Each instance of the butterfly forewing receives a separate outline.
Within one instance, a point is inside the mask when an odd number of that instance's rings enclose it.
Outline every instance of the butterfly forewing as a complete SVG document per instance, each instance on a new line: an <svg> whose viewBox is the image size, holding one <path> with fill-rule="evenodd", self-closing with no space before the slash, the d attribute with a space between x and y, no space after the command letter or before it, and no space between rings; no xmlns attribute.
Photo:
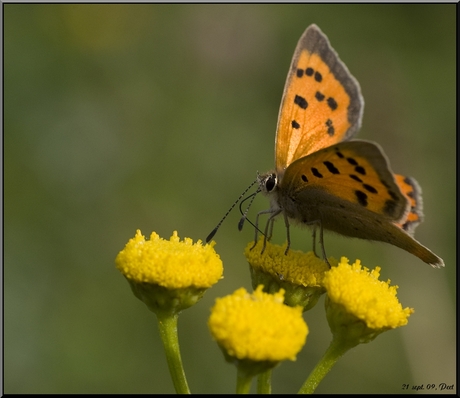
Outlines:
<svg viewBox="0 0 460 398"><path fill-rule="evenodd" d="M360 127L364 103L360 91L359 85L331 47L327 38L316 25L311 25L304 33L298 42L286 82L280 109L277 130L275 154L277 172L282 171L295 160L324 148L342 141L351 138Z"/></svg>

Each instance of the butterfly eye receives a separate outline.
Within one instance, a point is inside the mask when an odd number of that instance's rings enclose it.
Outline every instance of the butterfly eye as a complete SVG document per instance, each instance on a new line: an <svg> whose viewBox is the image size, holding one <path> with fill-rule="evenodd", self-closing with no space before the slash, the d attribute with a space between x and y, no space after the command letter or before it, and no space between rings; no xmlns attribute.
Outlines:
<svg viewBox="0 0 460 398"><path fill-rule="evenodd" d="M266 178L265 183L265 188L267 192L270 192L276 187L277 183L277 179L276 174L271 174Z"/></svg>

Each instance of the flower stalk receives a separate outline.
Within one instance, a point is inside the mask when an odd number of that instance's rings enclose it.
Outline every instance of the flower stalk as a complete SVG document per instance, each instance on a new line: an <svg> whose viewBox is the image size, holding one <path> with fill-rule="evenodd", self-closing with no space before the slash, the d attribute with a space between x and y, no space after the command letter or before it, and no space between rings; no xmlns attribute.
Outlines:
<svg viewBox="0 0 460 398"><path fill-rule="evenodd" d="M269 369L264 372L258 375L257 392L259 394L271 394L271 383L272 369Z"/></svg>
<svg viewBox="0 0 460 398"><path fill-rule="evenodd" d="M390 286L390 281L379 281L380 267L370 270L362 266L358 259L352 265L343 256L339 262L330 258L331 268L313 254L291 250L286 256L285 248L267 243L264 253L252 245L247 246L245 253L249 263L254 292L250 293L243 288L236 290L233 294L217 299L208 320L209 331L223 353L225 360L237 367L236 392L246 394L250 392L252 380L257 375L257 394L271 394L271 371L282 361L295 359L306 340L308 330L301 313L312 308L322 294L326 293L325 306L327 320L332 334L332 340L327 350L300 388L299 393L312 394L338 360L349 350L357 345L370 342L383 332L406 325L413 308L403 308L396 296L398 286ZM168 242L152 232L149 241L138 231L116 258L116 266L127 280L134 295L157 315L159 330L172 380L176 393L190 394L181 357L178 336L178 317L182 311L196 304L210 287L222 278L222 262L213 248L214 243L203 245L201 241L195 243L187 237L182 242L175 231Z"/></svg>
<svg viewBox="0 0 460 398"><path fill-rule="evenodd" d="M168 366L176 393L185 394L190 394L190 392L186 378L182 362L179 346L178 335L177 330L178 314L169 314L167 313L163 314L157 313L160 335L165 351Z"/></svg>
<svg viewBox="0 0 460 398"><path fill-rule="evenodd" d="M334 337L330 345L323 356L317 364L304 383L300 389L298 393L301 394L313 394L319 384L327 374L331 370L334 365L349 349L353 348L354 345L350 345L345 342L347 341L340 340Z"/></svg>
<svg viewBox="0 0 460 398"><path fill-rule="evenodd" d="M123 250L116 257L116 266L127 280L134 295L145 304L151 311L157 315L159 330L174 387L177 393L190 393L185 374L180 353L177 329L178 319L180 312L196 304L203 296L206 290L222 278L222 262L213 248L214 243L203 245L201 241L195 243L189 238L185 238L182 242L175 231L169 240L162 239L158 234L152 233L148 241L138 229L134 238L130 239Z"/></svg>
<svg viewBox="0 0 460 398"><path fill-rule="evenodd" d="M320 361L313 370L299 391L299 393L312 394L319 384L337 361L341 357L350 349L360 344L372 342L382 332L406 325L409 316L413 313L413 309L409 308L403 309L396 297L397 286L390 286L390 282L379 281L380 270L378 266L372 271L362 266L359 260L350 265L347 258L342 257L340 263L327 272L323 281L327 292L325 303L327 320L333 336L331 344Z"/></svg>
<svg viewBox="0 0 460 398"><path fill-rule="evenodd" d="M252 380L254 376L247 372L242 368L244 367L237 367L237 374L236 393L239 394L249 394Z"/></svg>

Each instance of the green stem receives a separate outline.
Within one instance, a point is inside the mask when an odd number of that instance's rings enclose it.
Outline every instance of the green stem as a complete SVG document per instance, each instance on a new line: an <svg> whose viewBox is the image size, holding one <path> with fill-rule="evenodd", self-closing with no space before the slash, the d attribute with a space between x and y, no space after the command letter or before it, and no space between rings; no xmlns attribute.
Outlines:
<svg viewBox="0 0 460 398"><path fill-rule="evenodd" d="M258 375L257 393L260 394L271 394L271 380L272 370L270 369Z"/></svg>
<svg viewBox="0 0 460 398"><path fill-rule="evenodd" d="M251 376L241 367L237 366L237 382L236 393L239 394L248 394L250 390L252 380L252 376Z"/></svg>
<svg viewBox="0 0 460 398"><path fill-rule="evenodd" d="M169 369L176 392L176 393L189 394L190 393L182 363L180 352L177 330L178 314L157 314L160 334L165 351Z"/></svg>
<svg viewBox="0 0 460 398"><path fill-rule="evenodd" d="M332 342L326 351L324 355L310 374L305 382L301 388L300 387L299 393L304 394L312 394L322 380L341 356L342 356L351 348L357 344L350 345L340 339L333 338Z"/></svg>

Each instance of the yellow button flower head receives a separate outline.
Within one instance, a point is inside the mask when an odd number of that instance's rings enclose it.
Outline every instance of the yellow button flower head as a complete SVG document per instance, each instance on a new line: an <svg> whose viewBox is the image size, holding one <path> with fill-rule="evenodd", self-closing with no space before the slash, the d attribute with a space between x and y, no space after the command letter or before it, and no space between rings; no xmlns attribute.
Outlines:
<svg viewBox="0 0 460 398"><path fill-rule="evenodd" d="M243 288L238 289L231 295L216 299L216 303L212 309L208 324L212 335L222 349L226 358L230 362L244 363L249 367L254 366L254 374L272 367L282 360L295 360L297 354L305 343L308 329L301 315L302 311L301 307L289 307L283 304L284 294L283 290L273 295L262 292L263 287L259 286L251 295Z"/></svg>
<svg viewBox="0 0 460 398"><path fill-rule="evenodd" d="M362 343L367 343L371 341L382 332L407 324L407 319L414 310L409 308L403 309L396 297L397 286L389 286L390 282L379 281L380 271L379 267L372 271L361 266L359 259L352 265L348 265L348 259L342 257L338 266L332 268L325 274L323 282L327 292L325 303L326 307L326 315L333 337L330 345L323 357L313 370L299 391L299 393L309 394L313 393L318 385L338 360L342 356L350 349Z"/></svg>
<svg viewBox="0 0 460 398"><path fill-rule="evenodd" d="M312 252L304 253L300 251L290 250L285 255L286 245L283 246L275 245L267 241L265 249L262 254L263 237L259 239L257 246L254 247L254 243L250 242L247 246L244 253L250 265L250 269L253 288L263 283L265 292L275 293L282 287L285 291L285 304L292 306L300 305L305 311L312 308L316 303L321 295L325 292L322 281L325 273L329 268L325 261L319 258ZM336 259L330 258L329 261L332 264L337 264Z"/></svg>
<svg viewBox="0 0 460 398"><path fill-rule="evenodd" d="M159 235L153 232L147 241L138 229L135 237L129 240L125 247L116 257L116 266L128 280L136 296L146 303L152 311L161 308L171 309L170 304L177 310L184 309L195 303L203 295L205 290L222 278L223 267L221 260L213 248L214 243L202 245L201 240L194 244L191 238L186 238L181 242L175 230L170 240L161 239Z"/></svg>
<svg viewBox="0 0 460 398"><path fill-rule="evenodd" d="M343 332L345 327L348 331L349 337L353 336L362 339L358 342L368 342L385 330L396 328L407 324L408 318L414 310L410 308L403 309L396 296L398 286L389 286L390 281L385 282L378 279L380 275L380 268L370 271L361 265L359 259L352 265L348 265L348 259L342 257L339 265L326 273L323 283L327 291L327 298L326 302L328 319L332 332ZM355 325L355 329L350 330L350 325Z"/></svg>

